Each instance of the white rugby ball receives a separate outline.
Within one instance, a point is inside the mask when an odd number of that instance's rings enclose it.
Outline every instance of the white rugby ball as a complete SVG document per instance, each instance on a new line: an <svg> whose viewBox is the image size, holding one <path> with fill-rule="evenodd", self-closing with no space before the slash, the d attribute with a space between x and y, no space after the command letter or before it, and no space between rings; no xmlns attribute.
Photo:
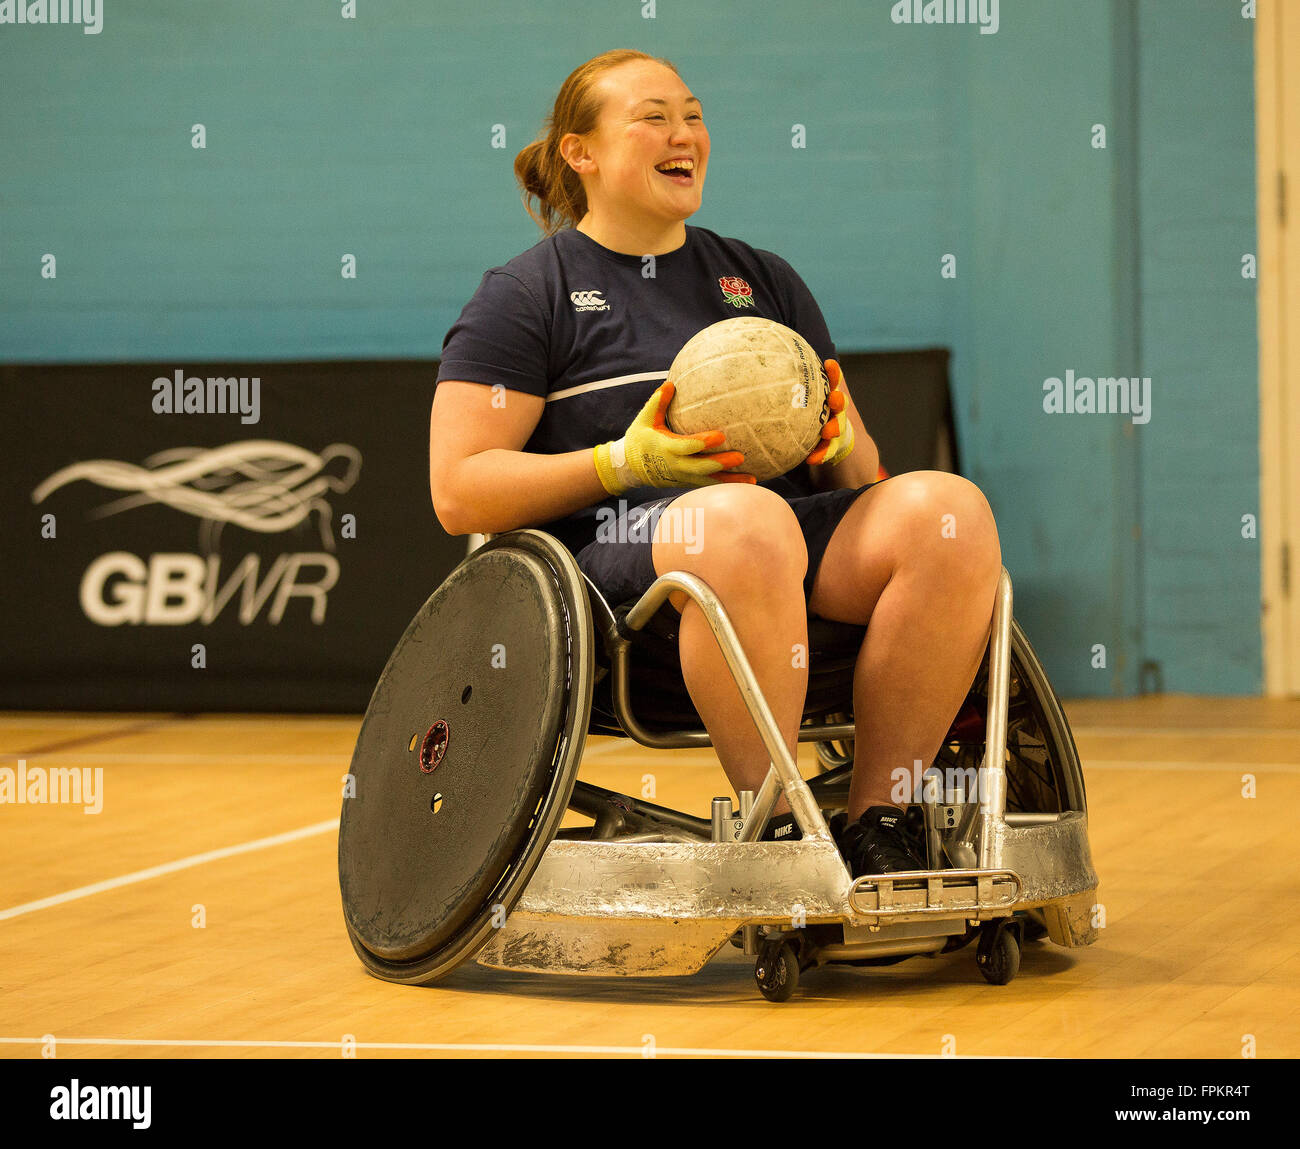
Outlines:
<svg viewBox="0 0 1300 1149"><path fill-rule="evenodd" d="M721 321L701 330L684 345L671 364L669 377L676 389L666 415L669 427L681 435L718 429L727 437L725 445L712 451L734 450L743 453L746 461L735 469L763 480L782 475L801 463L816 446L829 411L830 384L821 361L806 340L787 326L759 317L739 317Z"/></svg>

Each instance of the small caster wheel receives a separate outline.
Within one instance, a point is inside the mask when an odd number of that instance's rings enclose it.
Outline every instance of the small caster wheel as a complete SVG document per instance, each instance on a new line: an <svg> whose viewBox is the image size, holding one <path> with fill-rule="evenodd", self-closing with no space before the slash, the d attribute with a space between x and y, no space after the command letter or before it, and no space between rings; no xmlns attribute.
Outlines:
<svg viewBox="0 0 1300 1149"><path fill-rule="evenodd" d="M799 962L792 946L787 942L777 940L764 943L760 950L755 969L755 977L759 990L766 999L773 1002L785 1002L792 996L798 984L799 972Z"/></svg>
<svg viewBox="0 0 1300 1149"><path fill-rule="evenodd" d="M1004 921L989 922L983 927L977 954L977 964L982 974L990 984L1005 985L1015 977L1020 965L1021 949L1018 937L1018 925Z"/></svg>

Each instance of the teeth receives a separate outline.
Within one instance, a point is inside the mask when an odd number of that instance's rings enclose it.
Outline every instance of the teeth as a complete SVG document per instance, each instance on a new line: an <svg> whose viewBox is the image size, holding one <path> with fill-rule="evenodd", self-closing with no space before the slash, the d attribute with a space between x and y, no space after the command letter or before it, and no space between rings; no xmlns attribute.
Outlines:
<svg viewBox="0 0 1300 1149"><path fill-rule="evenodd" d="M694 161L690 159L681 159L679 160L670 160L656 166L656 170L665 171L671 168L681 168L690 171L694 170Z"/></svg>

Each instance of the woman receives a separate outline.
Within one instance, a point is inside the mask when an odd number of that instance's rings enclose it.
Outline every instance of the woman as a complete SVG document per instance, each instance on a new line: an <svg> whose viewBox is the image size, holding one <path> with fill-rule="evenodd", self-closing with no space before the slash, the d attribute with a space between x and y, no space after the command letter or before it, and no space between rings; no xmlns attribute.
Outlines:
<svg viewBox="0 0 1300 1149"><path fill-rule="evenodd" d="M490 270L445 340L430 424L431 492L438 521L453 535L540 526L561 539L611 604L637 596L660 574L676 568L701 576L722 599L792 754L806 696L807 615L870 626L857 660L854 686L855 760L846 825L836 834L854 875L924 869L900 821L921 764L931 763L973 679L987 642L1001 559L995 523L981 491L958 475L916 471L875 484L879 454L846 391L822 313L798 274L778 256L684 223L700 206L711 147L700 104L670 63L631 50L598 55L574 71L561 87L544 136L521 151L514 164L528 210L548 237L502 267ZM836 394L818 449L789 475L758 484L735 452L705 454L723 440L720 431L686 440L667 431L662 417L672 390L666 371L678 349L698 330L738 313L736 304L798 330L824 360ZM675 591L683 679L736 791L759 789L770 761L699 607ZM798 837L784 800L767 828L767 838Z"/></svg>

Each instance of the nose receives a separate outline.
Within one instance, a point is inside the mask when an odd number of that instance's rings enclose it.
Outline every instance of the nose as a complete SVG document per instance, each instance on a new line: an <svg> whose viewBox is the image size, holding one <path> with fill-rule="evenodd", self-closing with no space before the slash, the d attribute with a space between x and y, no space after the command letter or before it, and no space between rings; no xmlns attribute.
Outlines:
<svg viewBox="0 0 1300 1149"><path fill-rule="evenodd" d="M679 143L689 147L696 142L697 130L690 122L683 117L674 121L674 129L670 137L670 141L675 144Z"/></svg>

